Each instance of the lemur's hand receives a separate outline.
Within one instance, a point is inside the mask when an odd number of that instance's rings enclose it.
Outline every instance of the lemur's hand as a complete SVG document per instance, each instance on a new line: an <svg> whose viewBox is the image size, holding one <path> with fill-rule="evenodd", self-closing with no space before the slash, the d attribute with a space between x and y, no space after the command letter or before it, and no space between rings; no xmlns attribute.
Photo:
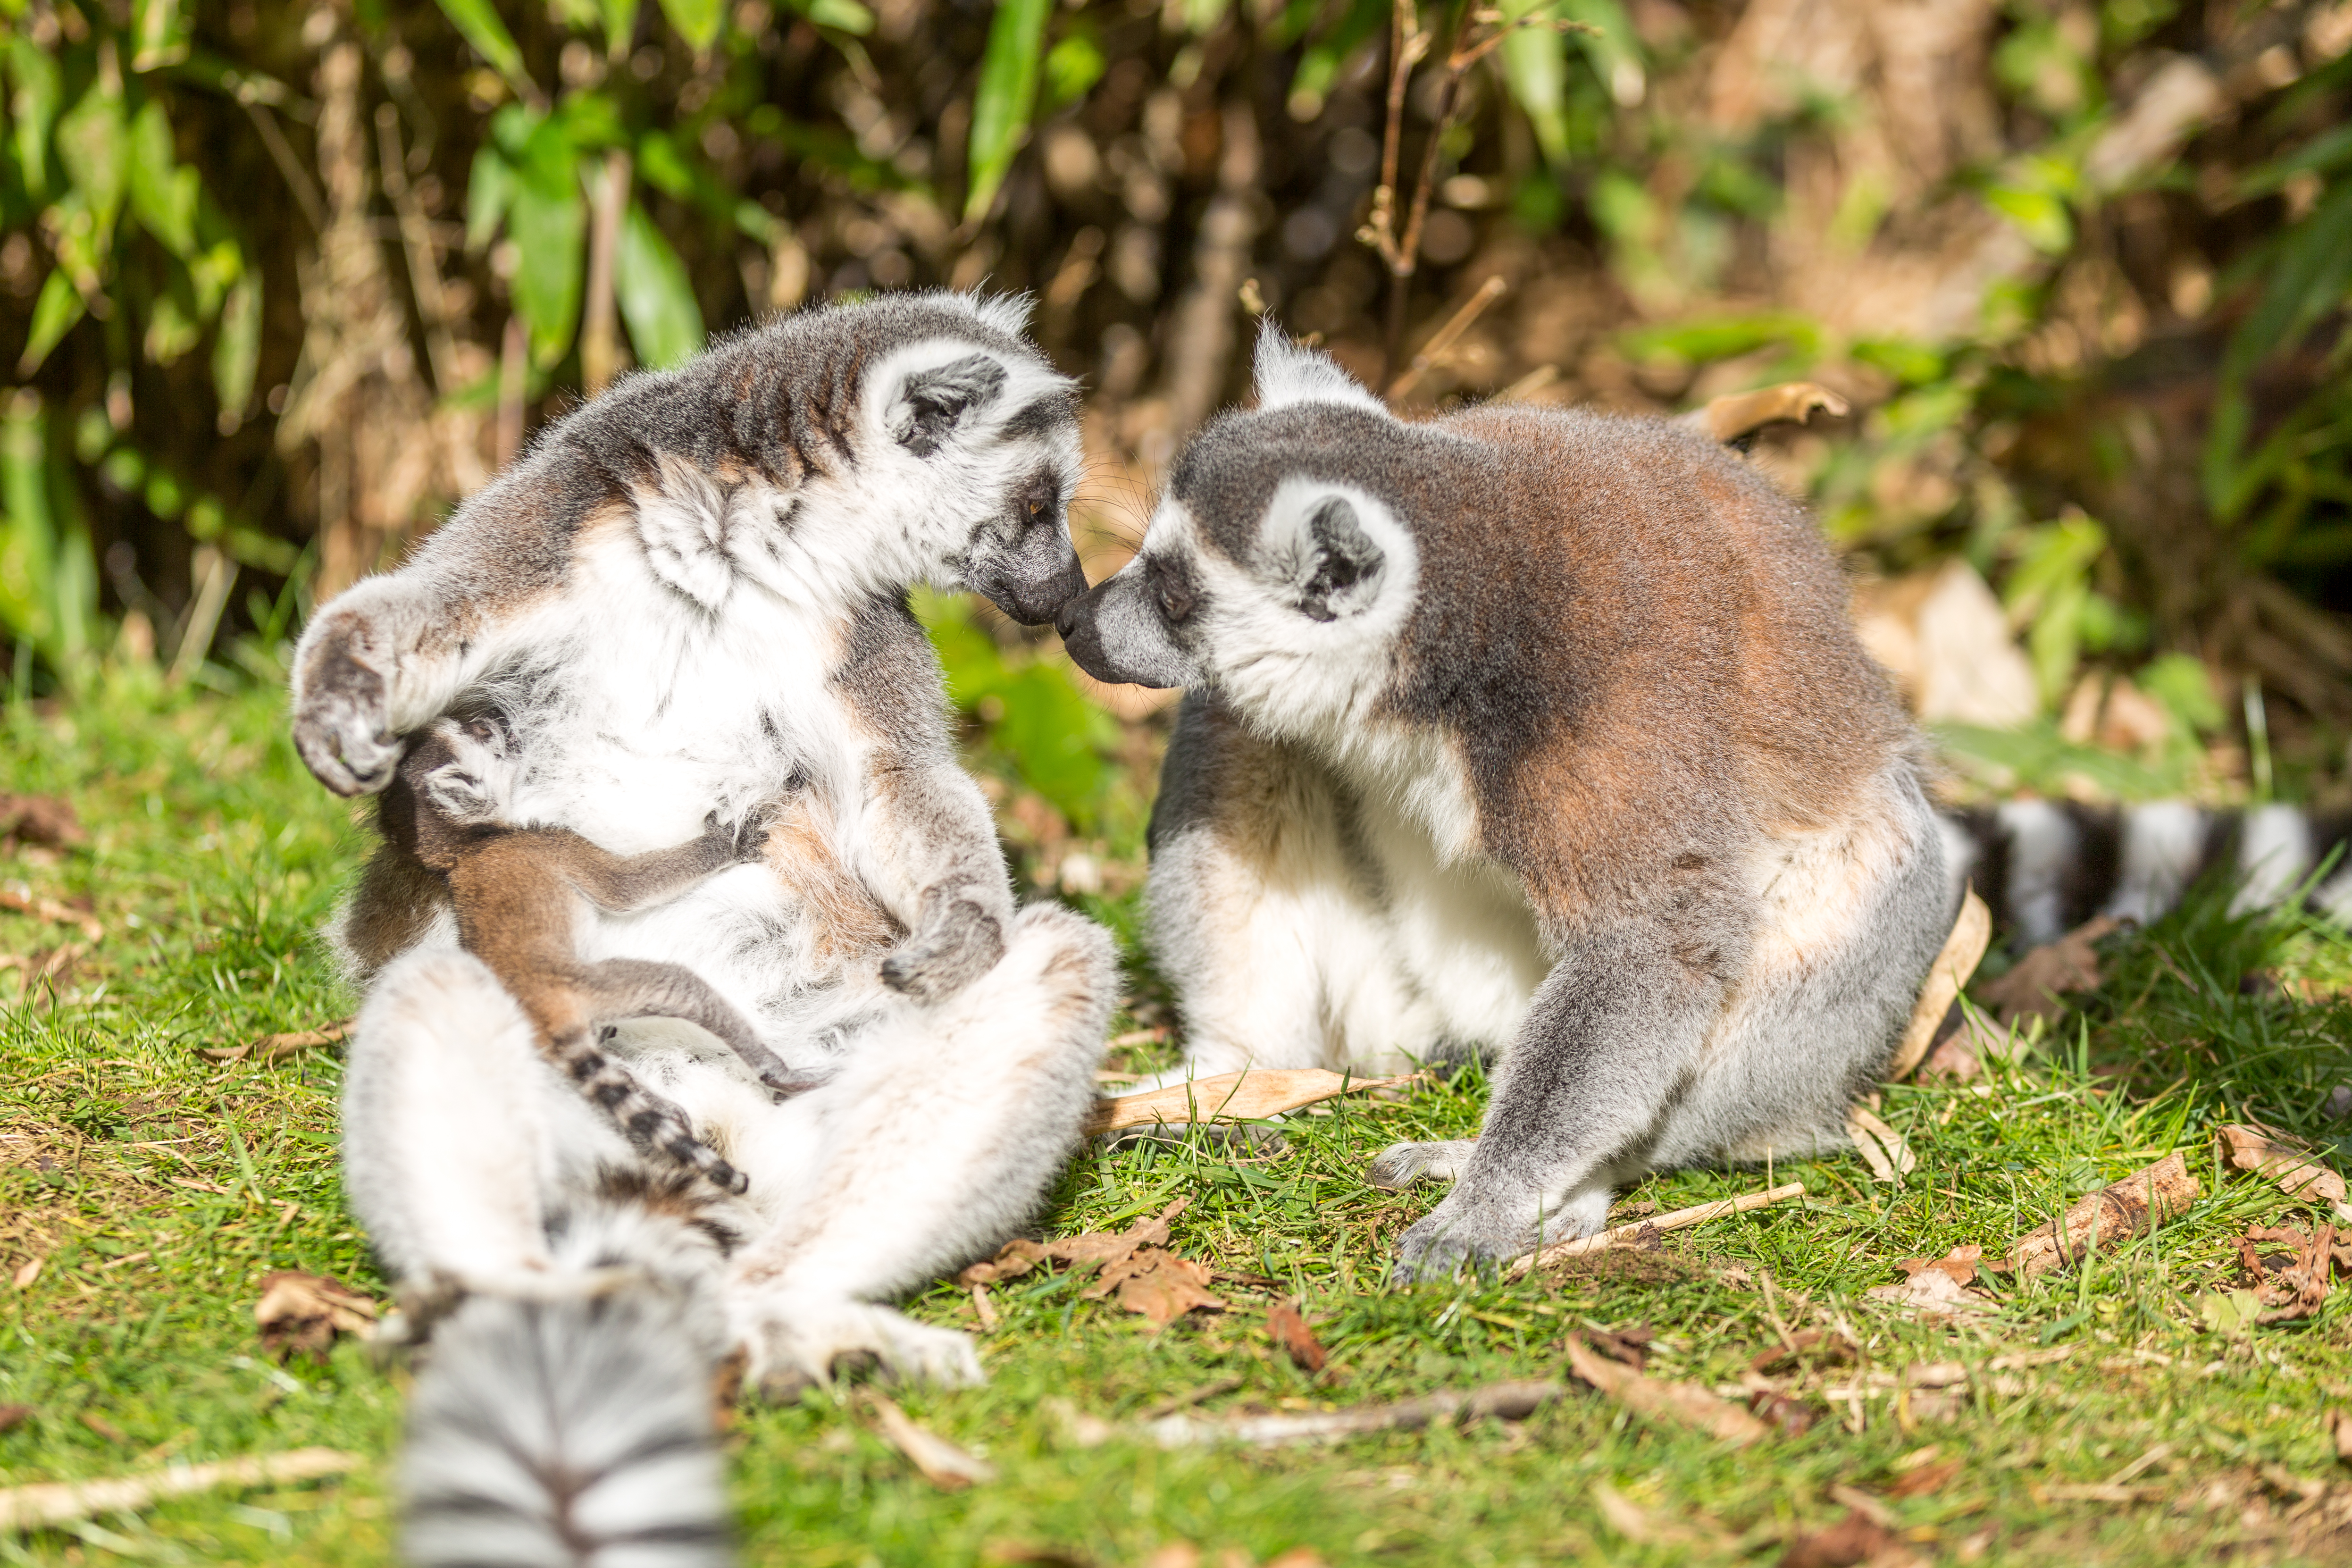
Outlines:
<svg viewBox="0 0 2352 1568"><path fill-rule="evenodd" d="M767 841L773 828L784 813L785 802L771 800L754 808L733 828L733 850L736 860L748 863L757 862L764 858Z"/></svg>
<svg viewBox="0 0 2352 1568"><path fill-rule="evenodd" d="M331 608L329 622L296 673L292 733L298 751L310 769L331 792L347 796L380 792L393 781L402 752L400 738L389 731L390 681L397 664L397 654L363 611L348 612L338 624Z"/></svg>
<svg viewBox="0 0 2352 1568"><path fill-rule="evenodd" d="M924 894L920 924L881 965L882 977L888 985L919 1002L934 1003L953 995L994 966L1005 951L1004 925L998 915L976 900L949 889L932 889Z"/></svg>

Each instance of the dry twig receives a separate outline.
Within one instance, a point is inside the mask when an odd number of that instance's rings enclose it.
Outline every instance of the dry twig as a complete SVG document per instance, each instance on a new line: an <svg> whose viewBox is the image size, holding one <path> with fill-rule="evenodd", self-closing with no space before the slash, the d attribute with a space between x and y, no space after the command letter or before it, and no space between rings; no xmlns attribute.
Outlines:
<svg viewBox="0 0 2352 1568"><path fill-rule="evenodd" d="M1516 1279L1537 1268L1550 1267L1567 1259L1619 1246L1641 1243L1656 1234L1694 1226L1733 1214L1744 1213L1805 1194L1802 1183L1791 1183L1733 1198L1696 1205L1609 1229L1590 1237L1559 1243L1514 1260L1505 1270L1505 1279Z"/></svg>

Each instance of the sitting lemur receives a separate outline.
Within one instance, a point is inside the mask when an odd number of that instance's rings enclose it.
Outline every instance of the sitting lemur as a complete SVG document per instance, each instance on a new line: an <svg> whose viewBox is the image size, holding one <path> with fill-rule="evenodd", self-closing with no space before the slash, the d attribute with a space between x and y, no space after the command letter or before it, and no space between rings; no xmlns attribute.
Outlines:
<svg viewBox="0 0 2352 1568"><path fill-rule="evenodd" d="M405 1289L455 1295L413 1399L404 1479L406 1552L419 1563L474 1563L493 1539L518 1560L575 1562L659 1539L674 1563L722 1561L725 1502L707 1394L712 1370L739 1353L755 1388L826 1377L837 1356L871 1355L898 1375L970 1383L982 1374L967 1335L912 1321L884 1303L992 1248L1029 1221L1081 1130L1118 984L1108 934L1060 907L1017 908L986 797L960 765L939 663L907 600L914 584L977 590L1019 622L1040 624L1085 586L1066 516L1082 471L1075 388L1022 336L1025 306L956 294L906 294L800 312L731 337L677 371L635 374L559 420L392 572L364 580L320 608L295 654L291 728L303 760L337 794L377 794L394 782L408 739L445 718L496 711L513 731L510 821L568 830L621 858L666 848L782 805L762 853L630 913L574 903L574 961L683 964L794 1064L826 1080L780 1102L702 1029L672 1018L629 1019L603 1045L749 1183L735 1197L648 1157L542 1057L531 1015L494 966L463 946L446 881L394 841L381 847L338 923L337 940L366 996L352 1037L343 1109L346 1191L386 1269Z"/></svg>

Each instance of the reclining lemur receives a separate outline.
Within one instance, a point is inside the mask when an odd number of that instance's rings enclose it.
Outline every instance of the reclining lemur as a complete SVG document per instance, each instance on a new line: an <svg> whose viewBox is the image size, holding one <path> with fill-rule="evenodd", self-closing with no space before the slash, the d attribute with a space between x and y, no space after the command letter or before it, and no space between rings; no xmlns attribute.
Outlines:
<svg viewBox="0 0 2352 1568"><path fill-rule="evenodd" d="M1659 421L1491 405L1415 424L1400 420L1333 363L1267 330L1257 351L1258 408L1216 419L1181 452L1136 558L1058 617L1071 656L1100 679L1186 688L1150 830L1150 937L1184 1017L1191 1072L1324 1066L1385 1071L1415 1058L1490 1052L1495 1089L1477 1140L1391 1147L1375 1164L1376 1182L1453 1173L1454 1191L1401 1238L1400 1278L1433 1277L1600 1228L1615 1187L1655 1168L1839 1148L1850 1097L1884 1068L1953 915L1937 821L1921 789L1918 736L1851 628L1845 583L1811 520L1740 458L1701 434Z"/></svg>
<svg viewBox="0 0 2352 1568"><path fill-rule="evenodd" d="M690 1122L677 1106L646 1089L621 1060L595 1046L596 1026L634 1018L675 1017L695 1024L724 1042L768 1089L781 1097L805 1091L822 1079L793 1073L736 1009L684 965L618 957L583 964L577 955L573 904L581 897L611 914L627 914L674 898L722 868L760 860L776 812L762 809L730 829L711 813L699 837L671 847L620 858L567 829L522 827L509 820L515 765L502 721L479 716L439 721L412 739L391 786L379 800L378 821L385 840L440 878L447 888L461 948L481 960L531 1020L541 1053L643 1148L737 1194L744 1178L697 1139Z"/></svg>
<svg viewBox="0 0 2352 1568"><path fill-rule="evenodd" d="M981 1377L970 1340L878 1304L997 1246L1041 1204L1087 1111L1117 979L1108 934L1066 910L1016 907L986 799L958 763L939 665L905 598L911 584L974 588L1022 622L1042 622L1085 584L1064 521L1081 472L1074 389L1021 335L1022 306L950 295L904 295L791 316L723 342L678 372L635 374L558 422L392 573L364 581L321 609L296 652L292 727L299 753L329 788L354 795L391 784L406 738L445 715L499 711L513 729L513 820L565 828L624 856L693 840L710 812L731 823L789 801L759 863L730 866L667 901L625 915L584 907L573 931L582 963L618 958L685 964L795 1065L831 1069L827 1082L781 1102L679 1021L623 1023L608 1047L749 1181L740 1198L671 1180L541 1058L530 1019L490 967L458 947L445 886L396 844L379 849L340 924L340 942L368 994L352 1038L344 1104L346 1190L388 1271L406 1286L474 1289L437 1332L411 1410L407 1543L419 1563L472 1562L492 1540L514 1560L589 1563L623 1540L672 1542L671 1562L714 1562L724 1551L718 1456L709 1441L707 1374L739 1350L753 1386L825 1376L836 1355L866 1352L901 1376Z"/></svg>

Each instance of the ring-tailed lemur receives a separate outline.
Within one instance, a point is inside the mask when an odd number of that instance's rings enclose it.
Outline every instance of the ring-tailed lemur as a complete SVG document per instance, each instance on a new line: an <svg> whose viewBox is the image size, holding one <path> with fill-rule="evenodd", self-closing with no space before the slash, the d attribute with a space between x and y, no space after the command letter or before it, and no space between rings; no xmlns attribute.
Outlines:
<svg viewBox="0 0 2352 1568"><path fill-rule="evenodd" d="M1137 557L1058 617L1072 657L1103 680L1192 687L1177 722L1152 825L1147 909L1157 961L1178 990L1192 1072L1349 1065L1368 1071L1472 1048L1496 1052L1493 1099L1475 1143L1395 1146L1380 1157L1375 1180L1459 1168L1454 1190L1401 1239L1400 1278L1429 1277L1600 1227L1613 1187L1652 1168L1841 1147L1850 1096L1883 1068L1950 923L1941 838L1919 780L1918 737L1850 627L1845 583L1807 515L1711 438L1664 423L1494 405L1408 425L1332 364L1268 330L1257 353L1258 410L1214 421L1180 456Z"/></svg>
<svg viewBox="0 0 2352 1568"><path fill-rule="evenodd" d="M731 339L677 372L635 375L559 422L391 574L362 582L322 609L297 648L292 726L299 752L331 789L355 795L390 783L404 737L449 711L499 710L515 729L514 820L565 827L624 855L691 839L711 811L730 821L785 801L761 863L724 869L670 901L625 916L585 910L576 933L583 963L615 957L686 964L799 1064L828 1058L829 1081L778 1104L695 1027L666 1019L624 1025L614 1047L750 1181L728 1224L743 1242L692 1276L719 1329L673 1357L741 1348L751 1377L824 1376L837 1354L867 1351L899 1373L968 1382L982 1375L970 1341L877 1304L997 1244L1041 1202L1088 1108L1116 979L1108 934L1065 910L1016 907L985 798L958 764L938 663L904 596L914 582L976 588L1020 620L1041 621L1084 584L1064 521L1081 463L1073 388L1021 336L1020 305L911 294L799 314ZM487 965L457 948L445 889L412 858L387 845L362 877L339 935L368 996L352 1037L344 1106L347 1189L390 1273L421 1286L451 1279L483 1293L468 1332L557 1312L572 1353L485 1357L482 1381L459 1389L487 1423L501 1408L587 1409L588 1387L658 1312L589 1314L579 1283L578 1216L605 1212L610 1173L643 1169L640 1155L539 1056L529 1018ZM563 1513L544 1483L590 1436L542 1423L484 1489L500 1521L558 1542L635 1528L627 1512ZM685 1238L684 1221L638 1207L595 1268L664 1273L638 1252L646 1231ZM411 1547L429 1562L460 1561L418 1530Z"/></svg>
<svg viewBox="0 0 2352 1568"><path fill-rule="evenodd" d="M567 829L519 826L509 817L515 763L501 721L479 716L438 721L411 740L390 788L379 798L378 823L385 841L439 877L448 891L461 948L483 961L532 1020L541 1053L627 1132L633 1142L738 1194L745 1179L698 1140L680 1109L644 1088L624 1063L595 1046L596 1026L652 1016L685 1019L722 1040L765 1087L781 1097L805 1091L820 1080L793 1072L736 1009L684 965L618 958L583 964L577 959L573 904L581 897L611 914L626 914L671 899L721 869L761 860L777 811L764 808L730 828L711 813L699 837L670 847L620 858Z"/></svg>

